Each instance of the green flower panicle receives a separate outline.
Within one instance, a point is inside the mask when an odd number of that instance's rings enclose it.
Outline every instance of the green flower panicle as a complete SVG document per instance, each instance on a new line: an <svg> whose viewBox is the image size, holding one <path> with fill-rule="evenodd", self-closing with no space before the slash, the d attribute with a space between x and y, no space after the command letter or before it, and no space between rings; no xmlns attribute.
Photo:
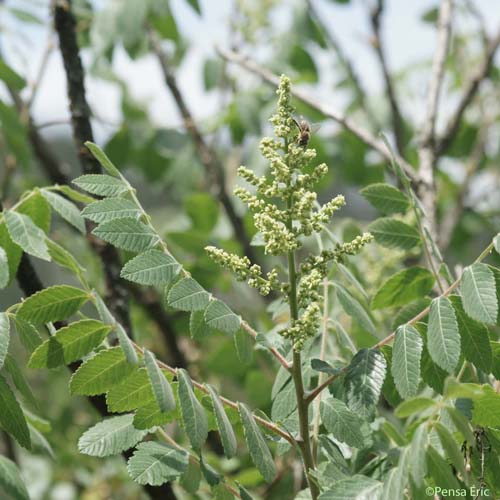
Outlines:
<svg viewBox="0 0 500 500"><path fill-rule="evenodd" d="M315 233L320 233L335 213L345 205L345 198L340 194L321 206L317 200L316 184L329 172L326 164L310 165L316 157L316 150L307 147L307 141L299 140L299 130L293 115L295 111L291 103L291 82L287 76L282 74L277 92L278 98L277 112L270 120L274 127L275 138L265 137L260 141L260 151L269 164L268 174L260 177L246 167L240 167L237 174L253 188L237 187L234 192L248 207L253 214L254 223L264 242L264 253L276 256L291 256L295 262L295 251L302 247L306 238ZM302 261L294 278L288 275L282 283L275 268L264 276L261 267L251 263L247 256L241 257L210 246L205 249L215 262L234 273L237 280L244 281L264 295L274 291L282 293L286 301L290 302L292 290L296 290L296 295L293 299L298 304L298 315L280 334L290 339L295 350L300 350L307 339L315 336L318 332L321 315L321 302L320 287L327 274L332 263L342 261L344 256L357 254L364 245L371 241L372 237L368 232L347 243L339 244L333 249L324 250L318 255L310 255ZM290 279L296 279L295 286L291 286Z"/></svg>

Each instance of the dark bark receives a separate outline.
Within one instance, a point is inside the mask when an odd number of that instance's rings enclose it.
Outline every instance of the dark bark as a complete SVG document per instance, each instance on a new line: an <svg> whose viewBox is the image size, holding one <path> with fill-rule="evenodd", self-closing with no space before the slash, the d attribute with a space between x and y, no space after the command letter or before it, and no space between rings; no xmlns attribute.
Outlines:
<svg viewBox="0 0 500 500"><path fill-rule="evenodd" d="M86 98L83 66L81 61L75 28L76 21L71 9L71 2L67 0L58 0L55 5L54 12L54 22L65 71L74 142L81 165L82 173L91 174L101 173L102 170L99 163L85 146L85 142L94 140L90 119L90 111ZM106 299L111 311L130 335L131 329L128 292L120 275L121 265L118 251L112 245L100 243L94 238L90 237L90 242L102 261L106 285ZM90 224L86 227L90 229Z"/></svg>

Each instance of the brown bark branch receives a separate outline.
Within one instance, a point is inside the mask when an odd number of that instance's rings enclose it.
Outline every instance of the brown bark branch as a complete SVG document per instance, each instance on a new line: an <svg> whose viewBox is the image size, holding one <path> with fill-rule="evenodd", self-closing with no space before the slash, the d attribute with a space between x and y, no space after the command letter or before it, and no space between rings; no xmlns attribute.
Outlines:
<svg viewBox="0 0 500 500"><path fill-rule="evenodd" d="M500 29L495 37L490 40L483 59L478 67L464 86L464 90L456 109L448 121L444 131L437 141L436 150L437 155L439 156L446 152L456 136L464 113L478 92L481 82L488 76L493 65L494 58L500 43Z"/></svg>
<svg viewBox="0 0 500 500"><path fill-rule="evenodd" d="M54 22L66 76L67 90L72 124L73 138L83 173L88 174L102 173L100 165L83 143L94 140L90 119L90 112L86 97L83 66L81 60L75 31L76 21L72 13L70 0L56 0L54 7ZM118 251L110 245L101 243L89 235L89 240L92 246L102 261L106 285L106 298L112 312L130 335L131 325L129 311L129 299L128 292L120 275L121 266ZM92 228L89 223L87 229Z"/></svg>
<svg viewBox="0 0 500 500"><path fill-rule="evenodd" d="M405 144L405 126L391 75L389 71L382 40L380 27L381 23L381 18L384 8L384 0L378 0L374 9L372 10L370 18L373 32L373 47L377 56L383 76L385 87L385 92L389 101L391 114L392 130L393 130L397 151L403 156Z"/></svg>
<svg viewBox="0 0 500 500"><path fill-rule="evenodd" d="M432 238L437 241L436 194L434 173L436 160L436 140L435 127L438 110L440 92L444 76L444 71L449 45L451 30L452 0L442 0L439 13L437 42L432 64L431 74L428 91L425 118L420 133L418 152L419 160L419 175L421 182L418 187L417 193L425 211L425 224Z"/></svg>
<svg viewBox="0 0 500 500"><path fill-rule="evenodd" d="M439 226L440 242L440 249L443 251L447 249L451 241L454 229L464 211L464 202L472 180L474 175L478 169L484 156L486 137L485 129L479 131L479 137L472 152L470 157L466 163L466 170L465 177L456 196L455 202L453 206L445 212Z"/></svg>
<svg viewBox="0 0 500 500"><path fill-rule="evenodd" d="M334 51L338 61L343 68L352 84L355 95L359 103L360 107L364 112L371 125L371 128L377 131L381 129L380 124L369 107L367 100L367 94L353 65L345 53L339 41L335 36L331 29L328 29L324 20L316 9L312 0L307 0L307 5L311 18L324 37L329 48Z"/></svg>
<svg viewBox="0 0 500 500"><path fill-rule="evenodd" d="M158 60L165 82L171 93L183 121L184 126L191 138L201 162L207 173L209 187L222 205L233 229L236 238L242 246L245 255L249 257L252 262L257 262L255 248L251 246L249 238L244 226L242 218L236 212L233 201L226 188L226 179L224 167L217 157L216 153L205 140L199 129L178 85L176 77L173 71L167 54L161 45L160 41L152 29L148 28L148 35L152 49Z"/></svg>

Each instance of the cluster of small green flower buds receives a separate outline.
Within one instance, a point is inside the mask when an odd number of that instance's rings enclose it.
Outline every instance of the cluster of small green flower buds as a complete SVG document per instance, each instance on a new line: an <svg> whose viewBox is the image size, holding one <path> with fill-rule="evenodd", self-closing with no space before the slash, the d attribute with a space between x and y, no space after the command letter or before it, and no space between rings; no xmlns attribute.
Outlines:
<svg viewBox="0 0 500 500"><path fill-rule="evenodd" d="M262 270L260 266L256 264L251 264L250 260L245 255L243 258L212 246L208 246L204 248L215 263L233 272L238 281L248 281L248 285L258 290L264 296L269 294L273 289L278 290L282 287L278 277L278 273L276 269L272 269L265 279L262 275Z"/></svg>
<svg viewBox="0 0 500 500"><path fill-rule="evenodd" d="M280 332L283 337L291 340L295 351L300 351L307 339L314 337L318 331L320 320L320 313L321 309L318 302L310 302L303 310L300 316L293 325L280 331Z"/></svg>
<svg viewBox="0 0 500 500"><path fill-rule="evenodd" d="M328 265L332 262L342 262L344 257L348 255L356 255L362 248L364 246L373 240L373 235L370 233L363 233L362 235L355 237L352 241L347 243L337 244L334 249L323 250L319 255L307 257L300 266L300 272L302 276L315 270L318 270L324 278L326 277L328 270Z"/></svg>
<svg viewBox="0 0 500 500"><path fill-rule="evenodd" d="M328 167L323 162L311 169L310 165L316 156L316 150L307 147L311 129L302 130L304 122L298 123L293 117L294 109L291 104L291 85L289 77L282 75L277 93L278 97L277 113L270 119L276 138L264 137L260 144L261 153L269 163L269 175L260 177L245 167L240 167L238 173L247 183L255 188L255 194L242 187L235 188L235 194L252 210L255 225L263 239L265 253L273 255L291 255L303 245L304 238L321 231L331 218L345 203L344 197L340 194L322 206L318 206L315 185L328 173ZM329 262L341 260L344 255L353 255L372 239L371 235L365 234L350 242L322 252L319 256L308 257L299 268L297 291L298 316L281 334L290 339L295 350L300 350L307 339L316 335L319 327L321 306L320 293L321 282L327 275ZM247 257L240 257L208 246L207 251L213 260L233 272L238 280L247 280L250 286L257 288L264 296L272 290L279 290L289 302L292 298L289 294L296 288L289 283L281 283L278 279L278 272L274 269L264 277L259 266L251 263Z"/></svg>

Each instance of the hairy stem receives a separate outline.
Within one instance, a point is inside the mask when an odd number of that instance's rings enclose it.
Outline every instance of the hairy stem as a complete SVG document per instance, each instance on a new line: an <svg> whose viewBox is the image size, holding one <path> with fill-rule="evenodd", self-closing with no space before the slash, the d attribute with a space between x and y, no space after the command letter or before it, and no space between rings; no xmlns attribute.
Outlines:
<svg viewBox="0 0 500 500"><path fill-rule="evenodd" d="M303 380L301 354L300 351L294 349L293 354L292 377L294 383L296 396L299 422L299 438L297 442L303 458L305 472L311 494L312 500L316 500L319 495L319 490L313 479L311 478L310 471L315 469L314 464L311 445L309 429L308 408L309 404L304 397L305 393ZM289 300L291 323L293 327L298 318L297 283L297 277L294 251L288 251L288 260L289 282L290 285ZM293 204L291 195L288 202L288 208L292 208ZM288 225L291 230L292 224L291 218Z"/></svg>

